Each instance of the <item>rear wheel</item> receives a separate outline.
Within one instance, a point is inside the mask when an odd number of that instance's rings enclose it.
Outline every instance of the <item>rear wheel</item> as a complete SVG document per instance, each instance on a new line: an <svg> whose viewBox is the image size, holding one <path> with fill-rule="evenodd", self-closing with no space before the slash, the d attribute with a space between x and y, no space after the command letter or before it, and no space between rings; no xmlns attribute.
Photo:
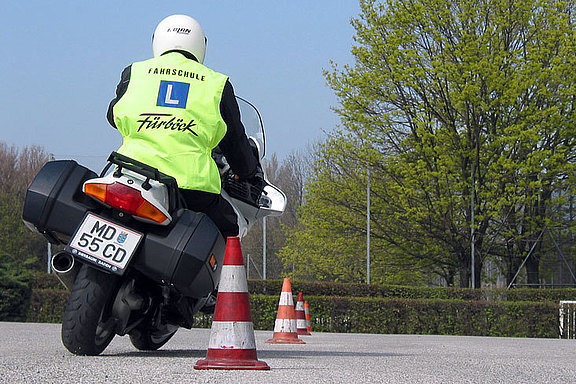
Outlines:
<svg viewBox="0 0 576 384"><path fill-rule="evenodd" d="M131 342L135 348L142 350L153 351L158 349L168 342L176 332L179 327L171 325L166 325L161 329L151 328L146 325L141 325L132 330L129 335Z"/></svg>
<svg viewBox="0 0 576 384"><path fill-rule="evenodd" d="M76 279L66 306L62 324L62 342L69 351L77 355L98 355L107 347L115 335L115 323L110 315L116 292L120 281L118 277L95 269L83 264Z"/></svg>

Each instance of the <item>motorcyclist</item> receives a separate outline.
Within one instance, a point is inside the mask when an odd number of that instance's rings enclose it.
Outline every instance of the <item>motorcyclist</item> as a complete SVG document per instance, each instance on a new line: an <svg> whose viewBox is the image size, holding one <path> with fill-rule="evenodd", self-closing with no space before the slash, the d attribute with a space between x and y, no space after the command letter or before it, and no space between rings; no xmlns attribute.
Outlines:
<svg viewBox="0 0 576 384"><path fill-rule="evenodd" d="M206 46L206 37L199 23L193 18L183 15L172 15L161 21L155 30L153 37L153 58L132 64L123 70L120 82L116 89L116 96L110 103L106 119L123 135L123 143L117 152L154 167L175 178L189 209L207 214L217 226L225 237L238 235L237 216L233 208L221 195L221 181L218 169L211 155L214 148L218 146L226 158L237 178L259 182L261 175L259 161L245 133L233 88L227 76L216 72L203 65Z"/></svg>

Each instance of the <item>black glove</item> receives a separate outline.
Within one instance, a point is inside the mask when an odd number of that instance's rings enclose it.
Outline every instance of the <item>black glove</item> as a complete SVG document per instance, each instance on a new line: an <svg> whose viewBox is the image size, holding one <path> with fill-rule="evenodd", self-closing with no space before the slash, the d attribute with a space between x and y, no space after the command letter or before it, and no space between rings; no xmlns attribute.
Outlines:
<svg viewBox="0 0 576 384"><path fill-rule="evenodd" d="M264 179L264 174L262 168L258 165L255 173L248 181L251 185L257 188L260 192L263 190L267 183Z"/></svg>

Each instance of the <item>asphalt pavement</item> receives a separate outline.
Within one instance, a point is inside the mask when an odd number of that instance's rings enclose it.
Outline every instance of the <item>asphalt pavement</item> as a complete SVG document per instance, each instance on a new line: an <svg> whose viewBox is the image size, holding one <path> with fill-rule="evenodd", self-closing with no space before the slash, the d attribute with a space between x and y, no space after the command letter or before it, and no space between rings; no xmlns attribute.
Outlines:
<svg viewBox="0 0 576 384"><path fill-rule="evenodd" d="M576 383L576 340L480 337L314 333L310 336L299 336L307 344L283 345L265 343L273 334L268 331L255 331L257 357L270 365L270 371L248 371L194 370L195 362L205 357L211 329L181 329L160 351L142 352L133 348L128 337L116 337L102 355L94 357L79 357L71 354L61 345L59 324L14 323L0 322L0 383L14 384L23 383L204 383L421 383Z"/></svg>

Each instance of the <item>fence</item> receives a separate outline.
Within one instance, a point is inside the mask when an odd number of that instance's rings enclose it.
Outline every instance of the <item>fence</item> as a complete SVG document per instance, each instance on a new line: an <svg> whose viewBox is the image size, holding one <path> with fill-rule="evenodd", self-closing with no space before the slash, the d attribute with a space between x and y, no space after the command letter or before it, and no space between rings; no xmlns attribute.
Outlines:
<svg viewBox="0 0 576 384"><path fill-rule="evenodd" d="M559 330L560 338L572 339L576 338L576 301L560 301L559 312Z"/></svg>

